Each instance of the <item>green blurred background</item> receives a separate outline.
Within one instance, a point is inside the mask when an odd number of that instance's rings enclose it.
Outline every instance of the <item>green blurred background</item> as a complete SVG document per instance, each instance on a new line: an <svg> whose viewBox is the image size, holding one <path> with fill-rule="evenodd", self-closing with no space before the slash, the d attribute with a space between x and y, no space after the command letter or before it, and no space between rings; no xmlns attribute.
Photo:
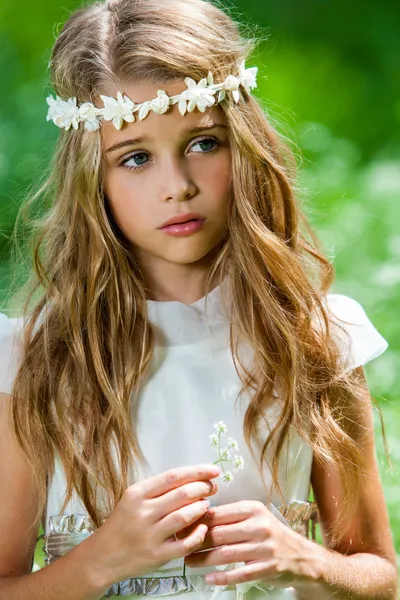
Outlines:
<svg viewBox="0 0 400 600"><path fill-rule="evenodd" d="M247 66L259 66L258 88L254 93L262 97L266 111L281 133L294 141L301 168L299 174L299 186L303 207L321 238L327 255L333 259L337 274L332 292L348 294L361 302L371 320L389 343L389 348L382 356L366 365L366 371L373 395L378 399L384 417L393 470L388 469L379 424L379 414L375 410L377 454L397 552L400 562L400 480L399 473L400 451L400 274L400 47L398 29L400 6L398 0L366 3L360 0L320 0L302 1L229 0L229 8L233 17L242 20L253 35L260 35L265 39ZM0 301L3 311L11 315L12 307L8 304L10 285L10 237L18 208L28 187L46 165L58 134L58 129L44 120L47 112L46 96L50 91L47 79L47 62L55 34L70 12L82 3L74 0L39 0L35 2L2 0L0 7L0 72L3 91L0 98ZM43 557L38 543L34 569L42 565Z"/></svg>

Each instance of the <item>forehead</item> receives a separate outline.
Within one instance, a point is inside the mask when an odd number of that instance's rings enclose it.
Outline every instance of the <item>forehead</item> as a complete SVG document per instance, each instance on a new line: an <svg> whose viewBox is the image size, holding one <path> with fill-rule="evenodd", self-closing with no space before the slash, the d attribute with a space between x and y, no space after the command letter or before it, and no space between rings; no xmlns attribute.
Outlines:
<svg viewBox="0 0 400 600"><path fill-rule="evenodd" d="M138 112L134 113L136 120L132 124L124 121L121 129L117 130L111 121L102 121L101 133L102 145L104 149L130 138L143 136L151 138L156 142L164 142L174 138L179 139L183 130L196 127L206 127L214 123L226 123L224 112L218 104L209 108L203 113L196 108L191 113L187 112L183 117L180 113L177 104L169 107L167 112L161 115L151 111L141 122L138 117ZM185 82L180 79L172 82L161 84L146 82L125 84L119 91L130 98L136 105L157 98L157 91L161 89L169 96L177 95L187 89ZM111 87L103 94L117 98L118 87Z"/></svg>

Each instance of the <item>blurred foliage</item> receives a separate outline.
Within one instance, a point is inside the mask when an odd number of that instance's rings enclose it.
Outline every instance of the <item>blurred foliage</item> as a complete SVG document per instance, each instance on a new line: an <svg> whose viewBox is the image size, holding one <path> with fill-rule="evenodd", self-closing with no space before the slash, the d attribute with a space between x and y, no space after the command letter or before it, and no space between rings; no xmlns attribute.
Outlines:
<svg viewBox="0 0 400 600"><path fill-rule="evenodd" d="M301 168L299 175L299 191L303 207L321 238L327 255L333 259L337 275L332 291L352 296L362 303L369 317L389 343L389 350L365 366L372 393L378 400L384 417L393 470L388 470L380 430L379 415L375 413L377 454L397 552L400 556L400 482L399 475L400 453L400 380L397 373L400 360L400 205L399 201L400 181L400 47L398 29L400 6L398 0L367 4L359 0L323 0L266 2L258 0L228 0L232 15L252 24L250 30L263 36L264 40L247 66L259 66L258 89L254 92L261 97L267 114L283 134L295 142ZM3 92L0 101L0 278L2 301L7 295L9 280L9 239L18 207L28 187L46 165L58 133L58 129L44 120L47 112L46 96L51 90L48 84L47 64L55 35L70 12L82 3L71 0L47 2L43 0L37 2L2 0L0 7L0 69ZM36 559L42 565L42 553L38 548Z"/></svg>

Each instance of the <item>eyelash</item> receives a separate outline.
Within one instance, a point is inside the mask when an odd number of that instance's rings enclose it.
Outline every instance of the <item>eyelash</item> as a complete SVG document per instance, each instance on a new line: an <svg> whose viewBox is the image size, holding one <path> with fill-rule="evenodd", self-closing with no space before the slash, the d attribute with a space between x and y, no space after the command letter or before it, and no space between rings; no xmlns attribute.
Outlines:
<svg viewBox="0 0 400 600"><path fill-rule="evenodd" d="M136 171L140 170L144 168L148 165L148 161L142 165L134 166L127 166L126 163L138 155L145 154L149 154L144 151L140 151L131 155L122 161L120 164L121 167L130 171ZM201 152L198 154L209 154L213 152L221 145L221 141L216 138L211 137L207 137L199 140L192 145L195 146L203 142L212 141L216 144L213 149L205 152Z"/></svg>

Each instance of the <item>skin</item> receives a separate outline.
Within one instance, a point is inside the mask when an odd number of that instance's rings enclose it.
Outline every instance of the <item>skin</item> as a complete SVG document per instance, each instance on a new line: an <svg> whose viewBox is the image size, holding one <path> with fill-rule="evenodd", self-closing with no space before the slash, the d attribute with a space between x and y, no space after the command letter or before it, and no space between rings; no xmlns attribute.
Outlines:
<svg viewBox="0 0 400 600"><path fill-rule="evenodd" d="M209 126L214 123L227 126L224 114L219 104L202 113L196 109L182 117L177 104L162 115L152 112L142 121L137 120L133 123L124 123L120 131L110 122L104 121L101 130L107 194L111 210L118 225L132 244L132 249L141 264L150 299L161 301L176 300L189 304L204 296L206 276L210 258L218 249L227 233L227 214L231 183L231 155L228 140L228 130L220 127L191 134L183 131L188 128ZM189 236L175 237L167 235L158 229L164 222L175 215L196 212L208 218L203 229ZM186 87L185 83L180 80L166 85L145 83L124 86L123 92L137 104L156 97L158 89L164 89L168 95L180 94ZM111 151L110 147L139 136L149 136L151 141L136 143ZM105 94L116 96L117 89L110 88ZM145 165L139 170L128 170L127 166L134 167Z"/></svg>

